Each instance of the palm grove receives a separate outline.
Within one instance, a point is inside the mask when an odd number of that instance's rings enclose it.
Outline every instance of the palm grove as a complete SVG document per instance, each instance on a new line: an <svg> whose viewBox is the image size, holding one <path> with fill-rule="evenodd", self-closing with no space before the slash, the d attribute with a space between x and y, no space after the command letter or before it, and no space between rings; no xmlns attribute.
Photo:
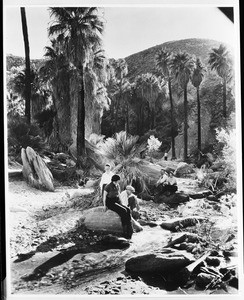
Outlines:
<svg viewBox="0 0 244 300"><path fill-rule="evenodd" d="M197 142L195 148L190 150L199 158L199 153L209 150L210 145L202 142L202 109L208 105L214 118L212 118L212 128L227 127L234 105L232 66L231 58L225 46L209 49L208 62L203 63L200 58L181 50L174 51L164 46L156 50L150 72L130 76L130 66L125 59L108 59L105 55L102 42L105 22L99 9L94 7L64 8L55 7L49 9L53 21L48 30L51 46L46 47L45 60L30 63L28 44L28 31L25 13L25 9L21 8L23 31L26 53L25 67L9 65L7 78L8 96L9 155L18 156L21 148L29 145L38 150L48 147L53 152L72 152L76 158L78 168L90 167L88 147L95 147L100 140L106 144L111 136L116 140L118 133L133 144L130 149L134 146L139 147L141 152L135 151L139 156L145 148L147 139L153 135L162 142L158 153L171 150L172 159L179 158L175 148L175 139L182 134L184 143L183 160L188 161L190 154L188 145L189 113L195 112L196 122Z"/></svg>

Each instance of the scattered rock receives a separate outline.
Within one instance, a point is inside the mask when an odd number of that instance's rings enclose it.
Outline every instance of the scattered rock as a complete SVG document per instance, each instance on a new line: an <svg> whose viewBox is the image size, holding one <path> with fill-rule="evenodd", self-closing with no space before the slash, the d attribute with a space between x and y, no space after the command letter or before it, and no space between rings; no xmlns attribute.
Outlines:
<svg viewBox="0 0 244 300"><path fill-rule="evenodd" d="M159 194L155 195L154 202L159 203L164 203L170 206L174 206L180 204L180 203L184 203L188 201L189 201L189 195L179 192L177 192L171 195Z"/></svg>
<svg viewBox="0 0 244 300"><path fill-rule="evenodd" d="M206 286L212 282L214 279L215 281L216 276L214 275L209 274L205 273L204 274L203 272L198 274L195 281L197 286L200 288L206 288Z"/></svg>
<svg viewBox="0 0 244 300"><path fill-rule="evenodd" d="M219 202L219 199L214 195L209 195L205 198L208 200L212 201Z"/></svg>
<svg viewBox="0 0 244 300"><path fill-rule="evenodd" d="M237 283L239 282L237 277L235 276L233 276L228 282L229 285L237 289L238 289L239 284Z"/></svg>
<svg viewBox="0 0 244 300"><path fill-rule="evenodd" d="M104 245L111 247L111 248L115 246L117 248L123 249L128 247L130 246L130 242L126 239L122 237L117 237L110 234L110 235L105 236L101 241L101 244Z"/></svg>
<svg viewBox="0 0 244 300"><path fill-rule="evenodd" d="M210 266L219 266L221 262L221 260L217 257L210 256L206 258L206 263Z"/></svg>
<svg viewBox="0 0 244 300"><path fill-rule="evenodd" d="M125 265L126 271L135 273L146 274L165 274L175 272L183 268L189 264L194 260L194 257L188 253L184 251L179 251L165 248L163 251L156 253L147 253L147 254L131 258L131 259L127 260Z"/></svg>
<svg viewBox="0 0 244 300"><path fill-rule="evenodd" d="M205 218L200 217L196 216L196 217L183 218L172 220L169 222L163 222L159 225L164 229L173 231L177 231L179 229L191 226L194 226L205 219Z"/></svg>
<svg viewBox="0 0 244 300"><path fill-rule="evenodd" d="M189 197L193 199L200 199L205 198L213 193L210 192L212 191L202 191L197 193L191 194L189 194Z"/></svg>

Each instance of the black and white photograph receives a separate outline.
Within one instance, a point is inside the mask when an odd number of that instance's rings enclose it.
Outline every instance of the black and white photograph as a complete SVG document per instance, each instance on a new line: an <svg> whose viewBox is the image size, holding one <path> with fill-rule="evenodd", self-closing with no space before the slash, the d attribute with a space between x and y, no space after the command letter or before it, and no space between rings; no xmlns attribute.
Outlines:
<svg viewBox="0 0 244 300"><path fill-rule="evenodd" d="M114 0L88 1L5 0L3 4L4 122L6 274L4 299L64 299L113 298L171 298L192 297L200 299L240 299L244 296L243 249L243 225L240 49L239 0L179 1L121 1Z"/></svg>

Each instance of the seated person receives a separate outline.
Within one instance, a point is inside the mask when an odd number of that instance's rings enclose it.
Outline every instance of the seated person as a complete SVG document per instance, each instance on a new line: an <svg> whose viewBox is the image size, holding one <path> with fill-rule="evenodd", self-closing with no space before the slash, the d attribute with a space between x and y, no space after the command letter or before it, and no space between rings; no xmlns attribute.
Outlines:
<svg viewBox="0 0 244 300"><path fill-rule="evenodd" d="M131 213L130 209L122 204L120 194L120 185L119 187L120 176L118 175L113 175L111 179L111 182L105 186L103 194L103 198L104 210L110 209L111 210L115 212L120 216L123 229L123 233L125 238L129 238L130 239L133 233L133 229L131 219Z"/></svg>
<svg viewBox="0 0 244 300"><path fill-rule="evenodd" d="M120 194L121 198L122 204L130 208L132 216L134 219L138 219L140 216L139 211L140 209L136 195L134 195L135 189L130 185L128 185L124 191Z"/></svg>
<svg viewBox="0 0 244 300"><path fill-rule="evenodd" d="M156 186L159 186L161 184L165 184L163 183L167 182L167 178L168 178L167 172L163 169L161 169L160 173L161 173L160 177L156 184Z"/></svg>
<svg viewBox="0 0 244 300"><path fill-rule="evenodd" d="M157 188L156 192L159 194L164 194L169 195L176 192L177 190L178 189L176 180L174 176L173 175L173 171L168 168L164 171L166 173L162 176L160 178L157 183ZM162 175L162 172L161 173Z"/></svg>
<svg viewBox="0 0 244 300"><path fill-rule="evenodd" d="M173 171L170 170L168 174L169 174L167 181L167 184L165 186L167 190L171 193L175 193L176 192L178 188L177 186L177 182L173 174Z"/></svg>

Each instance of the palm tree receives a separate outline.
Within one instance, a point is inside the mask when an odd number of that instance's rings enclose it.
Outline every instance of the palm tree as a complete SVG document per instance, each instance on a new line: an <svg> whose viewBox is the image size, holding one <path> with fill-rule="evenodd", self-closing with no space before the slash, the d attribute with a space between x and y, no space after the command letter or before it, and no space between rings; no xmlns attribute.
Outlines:
<svg viewBox="0 0 244 300"><path fill-rule="evenodd" d="M150 129L153 129L155 125L155 111L156 99L157 101L159 95L162 90L162 85L164 85L160 81L158 77L150 73L146 73L146 74L139 75L136 79L136 90L139 97L145 100L148 104L149 110L151 113Z"/></svg>
<svg viewBox="0 0 244 300"><path fill-rule="evenodd" d="M163 48L157 52L155 57L157 69L161 72L163 76L168 83L168 87L171 110L170 112L171 114L171 139L172 155L172 159L176 159L175 148L175 141L173 131L174 114L174 110L172 92L172 86L171 81L172 83L172 77L170 65L171 63L172 55L167 49Z"/></svg>
<svg viewBox="0 0 244 300"><path fill-rule="evenodd" d="M72 72L72 68L70 66L63 48L58 42L57 40L53 39L51 41L51 46L45 48L46 52L45 53L46 58L45 63L40 69L39 73L42 80L47 86L48 90L52 96L52 100L54 108L56 112L54 119L54 126L55 130L53 130L50 140L53 149L56 149L56 151L63 152L67 151L71 143L70 134L70 80Z"/></svg>
<svg viewBox="0 0 244 300"><path fill-rule="evenodd" d="M212 48L212 52L210 53L209 54L209 58L208 62L211 66L211 70L216 70L217 74L222 78L223 90L223 116L225 119L227 115L226 110L227 112L226 105L226 98L227 82L231 75L231 69L230 65L231 65L229 54L225 46L221 44L218 48Z"/></svg>
<svg viewBox="0 0 244 300"><path fill-rule="evenodd" d="M77 117L77 167L81 167L83 158L86 158L85 143L85 82L84 78L86 70L86 66L89 61L91 53L102 43L101 35L104 27L104 22L98 14L98 9L95 7L62 7L64 8L56 7L50 8L51 16L55 17L55 23L49 27L49 36L57 36L57 40L62 44L63 44L68 57L74 65L80 85L79 88L78 102Z"/></svg>
<svg viewBox="0 0 244 300"><path fill-rule="evenodd" d="M197 107L198 125L198 148L199 154L200 156L201 146L201 111L200 94L199 92L201 83L203 79L205 70L203 65L202 64L200 59L198 57L195 62L195 66L192 74L191 79L193 86L196 88L197 92Z"/></svg>
<svg viewBox="0 0 244 300"><path fill-rule="evenodd" d="M30 52L28 34L27 24L25 8L23 7L20 8L21 13L22 27L24 41L25 51L25 65L26 63L25 72L25 96L24 94L25 102L25 115L27 119L27 122L30 123L31 121L31 115L30 110L31 110L30 106L31 96L31 81L30 76L31 78L30 63Z"/></svg>
<svg viewBox="0 0 244 300"><path fill-rule="evenodd" d="M115 126L115 133L118 129L118 118L119 108L122 104L123 108L124 124L125 131L128 131L129 123L129 111L128 102L130 97L131 87L130 83L126 77L128 73L128 67L126 61L123 59L119 59L112 62L112 66L114 70L113 85L112 90L111 88L112 95L115 101L115 112L114 116Z"/></svg>
<svg viewBox="0 0 244 300"><path fill-rule="evenodd" d="M30 106L29 113L30 111L30 120L27 119L27 122L31 121L31 117L42 110L46 106L47 102L48 94L45 86L43 86L42 82L41 82L39 74L34 65L32 65L30 69L30 73L29 78L31 85ZM8 83L8 86L11 91L22 99L26 99L26 93L27 95L26 86L26 73L27 73L25 68L21 68L20 70L11 77Z"/></svg>
<svg viewBox="0 0 244 300"><path fill-rule="evenodd" d="M85 91L88 96L86 99L90 99L88 104L86 100L86 108L90 105L90 116L87 115L86 117L91 119L91 122L86 122L92 124L91 132L95 132L99 134L100 132L101 119L103 114L104 109L107 110L109 109L109 105L111 101L108 95L106 87L108 80L107 68L108 62L104 54L104 50L100 48L94 49L94 51L91 55L90 60L86 66L86 70L84 78L85 82Z"/></svg>
<svg viewBox="0 0 244 300"><path fill-rule="evenodd" d="M172 66L171 64L172 71L179 85L183 91L184 93L184 159L186 162L188 155L188 109L187 92L187 88L190 78L193 67L193 63L192 59L189 55L188 53L184 52L185 53L180 52L176 54L175 54L172 60Z"/></svg>

